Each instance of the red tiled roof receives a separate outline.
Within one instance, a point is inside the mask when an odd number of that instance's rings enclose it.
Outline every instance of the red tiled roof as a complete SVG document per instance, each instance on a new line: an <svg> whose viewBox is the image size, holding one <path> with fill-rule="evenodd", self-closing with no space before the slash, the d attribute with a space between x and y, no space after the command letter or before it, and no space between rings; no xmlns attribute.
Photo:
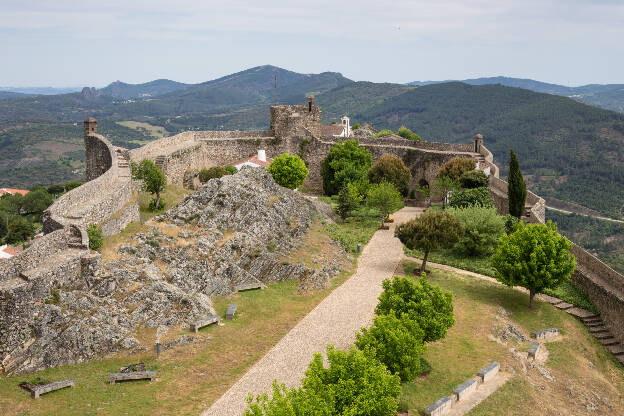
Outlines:
<svg viewBox="0 0 624 416"><path fill-rule="evenodd" d="M19 247L14 247L8 246L1 250L8 254L13 256L16 255L22 251Z"/></svg>
<svg viewBox="0 0 624 416"><path fill-rule="evenodd" d="M25 195L30 192L28 190L24 190L8 188L0 188L0 195L9 194L13 195L14 194L19 193L17 194Z"/></svg>
<svg viewBox="0 0 624 416"><path fill-rule="evenodd" d="M342 134L344 129L342 125L340 124L334 124L330 125L322 125L321 128L321 135L324 136L338 136Z"/></svg>
<svg viewBox="0 0 624 416"><path fill-rule="evenodd" d="M273 160L273 159L267 157L265 162L260 160L259 160L257 155L255 155L248 158L233 162L230 165L234 166L248 162L256 164L260 166L268 167L269 165Z"/></svg>

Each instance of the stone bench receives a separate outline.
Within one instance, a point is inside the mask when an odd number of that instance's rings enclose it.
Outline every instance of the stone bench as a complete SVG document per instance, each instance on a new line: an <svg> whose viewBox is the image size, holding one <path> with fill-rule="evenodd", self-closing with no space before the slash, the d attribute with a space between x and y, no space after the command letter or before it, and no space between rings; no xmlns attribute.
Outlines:
<svg viewBox="0 0 624 416"><path fill-rule="evenodd" d="M58 381L43 385L30 386L29 389L31 392L31 398L38 399L42 393L43 394L62 389L68 387L74 387L75 383L73 378L69 378L69 379Z"/></svg>
<svg viewBox="0 0 624 416"><path fill-rule="evenodd" d="M134 380L145 379L149 379L151 382L156 376L156 371L139 371L137 372L129 372L113 373L109 374L109 380L110 384L114 384L118 381Z"/></svg>
<svg viewBox="0 0 624 416"><path fill-rule="evenodd" d="M536 360L541 354L542 352L542 344L538 342L533 342L528 352L528 357L534 359L532 360Z"/></svg>
<svg viewBox="0 0 624 416"><path fill-rule="evenodd" d="M478 376L481 378L481 382L483 383L491 379L498 374L498 373L500 369L500 364L497 362L492 362L487 366L483 369L478 372Z"/></svg>
<svg viewBox="0 0 624 416"><path fill-rule="evenodd" d="M455 401L464 400L474 392L476 391L477 387L477 382L473 379L469 379L454 389L453 393Z"/></svg>
<svg viewBox="0 0 624 416"><path fill-rule="evenodd" d="M190 330L196 333L202 328L209 325L216 323L218 323L220 319L218 315L213 315L206 318L202 319L190 324Z"/></svg>
<svg viewBox="0 0 624 416"><path fill-rule="evenodd" d="M227 309L225 318L228 320L229 320L233 319L237 309L237 305L235 304L230 304Z"/></svg>
<svg viewBox="0 0 624 416"><path fill-rule="evenodd" d="M252 283L248 283L237 285L235 288L236 292L259 289L264 289L265 287L264 283L258 282L250 282Z"/></svg>
<svg viewBox="0 0 624 416"><path fill-rule="evenodd" d="M559 333L560 333L558 328L548 328L541 330L532 332L531 335L532 338L540 340L550 339L555 337L559 335Z"/></svg>
<svg viewBox="0 0 624 416"><path fill-rule="evenodd" d="M452 401L450 397L445 397L440 399L430 406L424 410L425 415L430 416L441 416L447 414L451 409Z"/></svg>

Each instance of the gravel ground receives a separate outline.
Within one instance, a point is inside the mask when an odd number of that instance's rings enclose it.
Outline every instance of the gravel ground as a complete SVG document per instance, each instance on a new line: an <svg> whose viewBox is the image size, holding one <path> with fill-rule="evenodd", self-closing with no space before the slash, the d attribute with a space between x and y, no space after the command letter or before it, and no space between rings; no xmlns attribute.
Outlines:
<svg viewBox="0 0 624 416"><path fill-rule="evenodd" d="M298 386L315 352L324 352L327 344L334 344L337 348L345 349L354 343L356 331L371 324L374 316L374 310L382 290L381 283L384 279L392 277L398 264L403 258L403 250L400 241L393 237L395 224L404 222L420 214L423 209L407 206L394 214L395 222L389 229L376 232L361 254L355 274L329 295L291 330L261 359L254 365L219 399L201 416L239 416L243 414L246 407L245 399L249 393L256 395L270 390L274 378L290 387Z"/></svg>

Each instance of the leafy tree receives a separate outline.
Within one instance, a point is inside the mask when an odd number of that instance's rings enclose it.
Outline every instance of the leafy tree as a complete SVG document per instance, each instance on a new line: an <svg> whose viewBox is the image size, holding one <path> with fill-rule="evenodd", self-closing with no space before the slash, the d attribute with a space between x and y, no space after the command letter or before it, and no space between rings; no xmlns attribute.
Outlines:
<svg viewBox="0 0 624 416"><path fill-rule="evenodd" d="M362 197L358 191L356 185L349 183L344 186L340 192L338 196L338 204L337 211L340 217L344 220L349 216L350 212L358 208L362 200Z"/></svg>
<svg viewBox="0 0 624 416"><path fill-rule="evenodd" d="M212 167L208 169L203 169L199 172L198 176L201 183L205 183L211 179L218 178L232 174L228 170L223 167Z"/></svg>
<svg viewBox="0 0 624 416"><path fill-rule="evenodd" d="M20 243L24 242L33 237L35 232L34 225L25 218L20 216L16 216L9 220L8 229L7 234L5 238L5 243L14 245Z"/></svg>
<svg viewBox="0 0 624 416"><path fill-rule="evenodd" d="M576 266L575 257L569 251L572 246L569 240L558 233L556 225L550 221L546 224L530 224L518 223L516 230L511 234L502 236L490 261L496 272L496 279L509 286L520 286L529 290L530 307L533 308L533 299L536 293L540 293L545 289L552 289L569 279Z"/></svg>
<svg viewBox="0 0 624 416"><path fill-rule="evenodd" d="M10 214L16 215L20 215L22 208L24 196L20 194L10 195L11 194L6 194L0 197L0 210Z"/></svg>
<svg viewBox="0 0 624 416"><path fill-rule="evenodd" d="M395 416L398 405L398 398L401 392L400 377L391 374L385 366L373 357L355 348L348 351L336 350L331 344L327 349L328 368L324 367L323 358L320 353L315 353L300 388L288 390L285 386L273 383L273 398L269 400L267 394L257 396L255 400L250 396L247 401L249 405L245 412L245 416L307 416L311 415L322 416L342 415L363 416Z"/></svg>
<svg viewBox="0 0 624 416"><path fill-rule="evenodd" d="M239 171L238 170L235 166L227 165L223 168L230 174L235 174Z"/></svg>
<svg viewBox="0 0 624 416"><path fill-rule="evenodd" d="M464 172L460 177L459 180L462 188L470 189L482 187L487 187L488 183L488 176L481 170L472 170Z"/></svg>
<svg viewBox="0 0 624 416"><path fill-rule="evenodd" d="M451 215L445 211L436 211L428 210L419 217L411 220L398 226L395 230L395 235L407 248L412 250L416 249L424 251L423 261L420 270L421 273L425 271L427 259L430 251L440 248L450 248L457 242L463 233L462 225Z"/></svg>
<svg viewBox="0 0 624 416"><path fill-rule="evenodd" d="M462 174L468 171L474 170L476 167L476 162L473 158L456 157L443 164L440 168L438 172L438 177L448 177L455 181L459 181Z"/></svg>
<svg viewBox="0 0 624 416"><path fill-rule="evenodd" d="M383 129L377 133L375 137L378 138L379 138L394 134L395 133L391 130L387 129Z"/></svg>
<svg viewBox="0 0 624 416"><path fill-rule="evenodd" d="M41 188L34 191L31 191L23 197L22 208L22 214L34 214L40 217L45 209L46 209L52 204L54 200L53 196L49 194L45 188Z"/></svg>
<svg viewBox="0 0 624 416"><path fill-rule="evenodd" d="M404 138L416 141L421 141L422 139L421 137L404 126L401 126L397 131L397 135Z"/></svg>
<svg viewBox="0 0 624 416"><path fill-rule="evenodd" d="M505 233L505 224L504 217L498 215L495 208L488 208L474 206L460 209L455 208L449 209L449 213L455 217L462 226L464 231L463 235L455 245L454 249L462 254L470 256L482 256L491 254L496 246L498 238Z"/></svg>
<svg viewBox="0 0 624 416"><path fill-rule="evenodd" d="M455 208L465 208L473 206L488 208L494 207L494 202L487 187L480 187L478 188L456 190L451 193L449 201L449 206Z"/></svg>
<svg viewBox="0 0 624 416"><path fill-rule="evenodd" d="M96 224L90 224L87 229L87 232L89 240L89 248L92 250L98 250L103 244L103 240L102 229Z"/></svg>
<svg viewBox="0 0 624 416"><path fill-rule="evenodd" d="M356 123L352 126L352 130L356 130L360 128L361 124L360 126L360 123Z"/></svg>
<svg viewBox="0 0 624 416"><path fill-rule="evenodd" d="M64 187L66 192L68 192L82 185L84 183L80 181L70 181L66 183L65 182Z"/></svg>
<svg viewBox="0 0 624 416"><path fill-rule="evenodd" d="M510 150L510 157L508 181L508 189L509 213L515 217L520 218L524 215L526 196L526 186L524 182L522 174L519 168L518 160L513 150Z"/></svg>
<svg viewBox="0 0 624 416"><path fill-rule="evenodd" d="M442 197L443 204L443 208L445 208L447 203L448 197L452 192L454 192L460 188L459 182L453 179L449 176L437 176L434 182L433 189L429 192Z"/></svg>
<svg viewBox="0 0 624 416"><path fill-rule="evenodd" d="M273 160L267 169L277 183L282 186L291 189L295 189L302 185L309 173L309 171L304 162L298 155L292 155L284 153Z"/></svg>
<svg viewBox="0 0 624 416"><path fill-rule="evenodd" d="M452 294L428 283L423 274L417 282L409 278L403 277L395 277L391 280L386 278L382 283L384 290L380 296L375 312L379 315L386 315L395 314L399 316L407 316L416 322L424 332L423 341L428 342L433 342L445 337L448 329L453 326L455 322L453 313Z"/></svg>
<svg viewBox="0 0 624 416"><path fill-rule="evenodd" d="M368 192L367 200L367 204L372 207L375 208L381 212L384 218L388 218L389 214L403 207L401 195L391 183L383 182L371 186Z"/></svg>
<svg viewBox="0 0 624 416"><path fill-rule="evenodd" d="M47 191L49 194L57 196L61 194L65 191L64 185L60 184L54 184L56 185L52 185L47 188Z"/></svg>
<svg viewBox="0 0 624 416"><path fill-rule="evenodd" d="M332 146L328 154L321 164L321 173L323 180L323 190L326 195L332 195L336 194L342 189L345 184L356 182L365 178L372 164L372 157L369 151L365 148L359 145L358 140L344 140Z"/></svg>
<svg viewBox="0 0 624 416"><path fill-rule="evenodd" d="M407 191L412 177L410 170L405 165L402 159L392 155L384 154L376 161L368 172L368 178L371 183L376 183L387 182L393 184L398 191L403 195L407 195Z"/></svg>
<svg viewBox="0 0 624 416"><path fill-rule="evenodd" d="M406 313L400 319L392 312L386 315L381 315L376 317L370 329L363 328L360 333L356 334L356 339L355 345L361 350L371 354L385 365L393 374L397 374L403 382L411 380L422 372L421 367L421 357L427 349L424 340L425 334L416 321L410 319Z"/></svg>
<svg viewBox="0 0 624 416"><path fill-rule="evenodd" d="M166 185L166 177L160 168L153 162L147 159L143 159L138 165L134 164L132 166L132 175L135 179L139 179L143 181L142 188L145 191L155 195L155 198L152 205L154 210L157 210L161 208L160 195L165 189Z"/></svg>

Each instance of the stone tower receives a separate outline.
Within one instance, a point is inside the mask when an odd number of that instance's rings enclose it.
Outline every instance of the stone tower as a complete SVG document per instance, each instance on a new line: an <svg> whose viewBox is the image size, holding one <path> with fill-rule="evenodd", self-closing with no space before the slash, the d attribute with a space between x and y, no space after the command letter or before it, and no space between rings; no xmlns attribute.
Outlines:
<svg viewBox="0 0 624 416"><path fill-rule="evenodd" d="M98 177L108 170L112 165L111 153L108 147L100 138L95 136L97 133L97 121L92 117L88 117L84 122L85 163L85 172L86 180L90 181Z"/></svg>
<svg viewBox="0 0 624 416"><path fill-rule="evenodd" d="M483 144L483 137L481 134L477 134L473 137L474 143L474 152L476 153L480 153L481 147Z"/></svg>
<svg viewBox="0 0 624 416"><path fill-rule="evenodd" d="M89 134L97 134L97 123L96 119L92 117L88 117L88 118L84 120L84 135L85 139Z"/></svg>

